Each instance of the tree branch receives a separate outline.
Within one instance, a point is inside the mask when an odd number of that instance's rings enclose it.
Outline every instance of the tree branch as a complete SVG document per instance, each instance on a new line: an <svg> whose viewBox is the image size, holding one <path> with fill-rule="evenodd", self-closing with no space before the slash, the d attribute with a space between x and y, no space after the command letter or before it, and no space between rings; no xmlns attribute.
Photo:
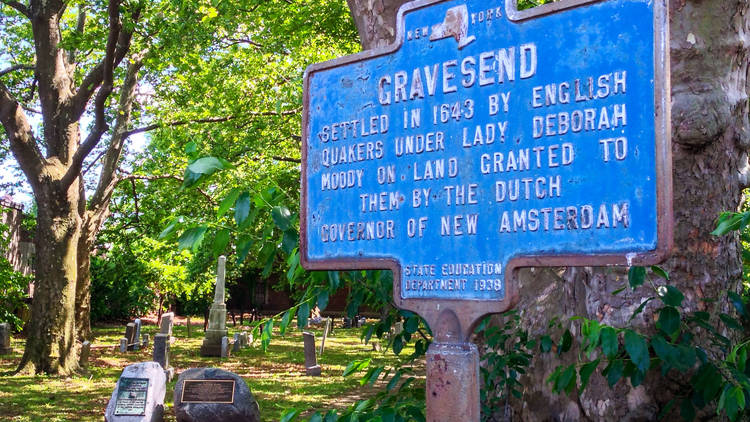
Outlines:
<svg viewBox="0 0 750 422"><path fill-rule="evenodd" d="M18 1L12 0L0 0L0 2L9 6L21 13L28 18L31 19L31 14L27 6Z"/></svg>
<svg viewBox="0 0 750 422"><path fill-rule="evenodd" d="M0 121L5 129L8 138L10 142L10 147L16 159L32 185L36 184L45 162L42 154L38 147L29 123L19 104L12 96L7 88L0 82Z"/></svg>
<svg viewBox="0 0 750 422"><path fill-rule="evenodd" d="M110 0L108 8L109 24L109 32L103 61L102 76L102 84L96 96L94 104L95 123L87 138L74 154L69 167L61 182L63 189L67 189L80 174L84 160L100 141L103 134L108 129L105 112L106 102L113 90L113 75L116 64L116 56L121 30L121 26L119 10L120 0Z"/></svg>
<svg viewBox="0 0 750 422"><path fill-rule="evenodd" d="M93 68L89 72L84 78L78 90L75 94L71 102L72 106L72 115L76 118L80 118L84 111L88 102L96 90L102 83L105 77L109 59L105 56L103 60ZM133 31L122 31L118 21L117 30L118 35L116 39L115 46L113 67L117 67L128 52L132 38ZM136 9L133 14L133 20L137 21L140 15L140 9ZM113 2L120 3L116 0L110 1L110 10ZM113 28L110 23L110 36L111 38ZM107 46L109 47L109 37Z"/></svg>
<svg viewBox="0 0 750 422"><path fill-rule="evenodd" d="M191 124L219 123L228 121L247 116L251 117L266 116L284 116L293 115L298 113L302 110L299 108L291 110L287 110L279 112L272 111L256 112L251 112L241 116L229 116L213 118L186 120L182 120L163 123L157 123L125 132L125 138L135 134L142 133L161 128L181 126Z"/></svg>
<svg viewBox="0 0 750 422"><path fill-rule="evenodd" d="M158 175L154 176L136 175L131 175L124 177L122 177L117 180L117 184L124 181L129 180L144 180L148 181L163 180L174 180L184 184L184 179L180 177L173 175ZM212 205L216 205L216 202L206 192L199 188L195 189Z"/></svg>
<svg viewBox="0 0 750 422"><path fill-rule="evenodd" d="M20 65L15 65L5 69L1 70L0 71L0 77L1 77L9 73L19 70L34 70L34 65L18 64Z"/></svg>

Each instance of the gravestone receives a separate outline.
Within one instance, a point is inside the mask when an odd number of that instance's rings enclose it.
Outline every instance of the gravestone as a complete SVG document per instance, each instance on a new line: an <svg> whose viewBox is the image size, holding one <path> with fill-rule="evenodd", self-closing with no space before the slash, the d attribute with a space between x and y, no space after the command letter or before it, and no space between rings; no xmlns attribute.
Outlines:
<svg viewBox="0 0 750 422"><path fill-rule="evenodd" d="M241 334L239 333L235 333L233 339L233 343L232 352L237 352L241 349L242 345Z"/></svg>
<svg viewBox="0 0 750 422"><path fill-rule="evenodd" d="M186 326L187 334L187 338L190 338L191 336L191 319L189 315L186 319Z"/></svg>
<svg viewBox="0 0 750 422"><path fill-rule="evenodd" d="M232 342L229 341L228 337L224 336L221 340L221 352L220 357L223 358L228 358L230 355L231 348L230 347Z"/></svg>
<svg viewBox="0 0 750 422"><path fill-rule="evenodd" d="M160 334L166 334L170 336L172 335L174 316L174 312L171 312L162 314L160 321Z"/></svg>
<svg viewBox="0 0 750 422"><path fill-rule="evenodd" d="M344 317L343 320L343 328L352 328L352 319L348 318L349 317Z"/></svg>
<svg viewBox="0 0 750 422"><path fill-rule="evenodd" d="M216 368L193 368L185 371L179 375L173 395L174 410L177 422L260 422L260 414L258 404L244 380L236 374Z"/></svg>
<svg viewBox="0 0 750 422"><path fill-rule="evenodd" d="M330 333L332 325L332 321L330 317L326 319L325 324L322 340L321 339L320 354L322 355L324 351L327 338Z"/></svg>
<svg viewBox="0 0 750 422"><path fill-rule="evenodd" d="M9 323L2 323L0 326L0 355L3 355L12 353L12 349L10 341L11 328Z"/></svg>
<svg viewBox="0 0 750 422"><path fill-rule="evenodd" d="M157 362L145 362L129 365L124 369L111 396L105 412L105 422L163 422L164 400L166 389L166 378L162 368Z"/></svg>
<svg viewBox="0 0 750 422"><path fill-rule="evenodd" d="M149 346L150 340L150 335L146 333L143 333L141 336L141 344L143 348L147 348Z"/></svg>
<svg viewBox="0 0 750 422"><path fill-rule="evenodd" d="M131 349L128 350L134 350L136 351L140 349L141 345L141 334L142 322L140 318L136 318L134 321L135 329L134 337L131 345Z"/></svg>
<svg viewBox="0 0 750 422"><path fill-rule="evenodd" d="M136 328L134 323L128 323L126 326L125 336L124 336L126 347L126 351L130 351L133 350L133 346L135 342L135 334ZM122 344L122 339L120 343ZM122 345L121 349L122 352Z"/></svg>
<svg viewBox="0 0 750 422"><path fill-rule="evenodd" d="M89 364L89 360L91 345L89 341L84 341L82 344L79 359L79 366L82 368L88 368Z"/></svg>
<svg viewBox="0 0 750 422"><path fill-rule="evenodd" d="M224 301L225 295L225 274L226 256L220 256L218 261L217 278L214 300L210 308L208 325L200 351L201 356L222 356L223 347L222 346L222 338L227 335L226 322L226 306Z"/></svg>
<svg viewBox="0 0 750 422"><path fill-rule="evenodd" d="M305 365L306 371L306 375L311 376L321 376L321 367L317 363L317 359L315 345L315 338L313 333L309 332L303 332L304 350Z"/></svg>
<svg viewBox="0 0 750 422"><path fill-rule="evenodd" d="M170 348L170 337L168 334L158 333L154 336L153 361L158 362L165 372L165 376L170 382L174 375L174 368L171 367L169 362Z"/></svg>
<svg viewBox="0 0 750 422"><path fill-rule="evenodd" d="M124 353L127 352L128 343L127 338L121 338L119 344L119 349L120 353Z"/></svg>

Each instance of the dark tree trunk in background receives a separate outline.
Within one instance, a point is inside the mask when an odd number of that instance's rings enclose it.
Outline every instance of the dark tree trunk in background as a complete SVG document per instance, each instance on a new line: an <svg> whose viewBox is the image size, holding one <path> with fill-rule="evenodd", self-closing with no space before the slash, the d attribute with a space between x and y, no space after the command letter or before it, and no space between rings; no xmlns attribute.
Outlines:
<svg viewBox="0 0 750 422"><path fill-rule="evenodd" d="M748 119L748 53L750 8L747 0L672 0L670 6L674 198L675 246L670 259L664 265L671 275L671 283L684 292L689 309L705 309L706 305L701 299L721 297L724 290L737 290L741 277L741 263L737 237L730 235L719 238L710 235L719 212L737 208L748 181L748 149L750 142ZM541 268L520 270L518 280L522 297L517 309L521 311L522 323L533 335L546 332L550 318L579 315L618 327L625 326L633 311L647 293L646 287L614 296L610 293L628 281L625 269L587 268ZM570 364L576 353L567 353L562 361L550 353L534 359L529 372L522 380L525 388L523 401L514 405L515 419L534 421L557 420L594 420L599 421L654 420L665 403L676 394L675 390L656 377L647 378L645 384L633 389L627 381L618 383L612 391L598 372L591 378L590 385L581 396L553 394L545 381L558 364ZM395 39L395 18L398 7L407 1L371 0L347 0L358 28L365 49L386 45ZM653 312L648 310L629 324L644 330L653 323Z"/></svg>

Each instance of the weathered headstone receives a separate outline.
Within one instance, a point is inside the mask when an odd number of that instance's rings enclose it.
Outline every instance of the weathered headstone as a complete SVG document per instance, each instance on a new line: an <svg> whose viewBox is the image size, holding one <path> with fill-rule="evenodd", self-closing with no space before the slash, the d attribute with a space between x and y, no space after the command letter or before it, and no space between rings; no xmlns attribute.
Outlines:
<svg viewBox="0 0 750 422"><path fill-rule="evenodd" d="M160 334L166 334L170 336L172 335L174 316L174 312L169 312L161 315L160 324Z"/></svg>
<svg viewBox="0 0 750 422"><path fill-rule="evenodd" d="M124 338L126 341L126 351L129 351L133 350L133 346L135 342L135 334L136 328L134 323L129 323L126 325L126 329Z"/></svg>
<svg viewBox="0 0 750 422"><path fill-rule="evenodd" d="M246 331L242 331L240 334L240 338L241 348L244 348L248 346L248 334Z"/></svg>
<svg viewBox="0 0 750 422"><path fill-rule="evenodd" d="M221 340L221 352L220 357L223 358L228 358L230 355L231 346L231 342L228 337L224 336Z"/></svg>
<svg viewBox="0 0 750 422"><path fill-rule="evenodd" d="M235 333L233 338L234 340L233 341L232 352L237 352L241 349L242 345L241 334L239 333Z"/></svg>
<svg viewBox="0 0 750 422"><path fill-rule="evenodd" d="M12 353L12 349L10 341L11 328L9 323L2 323L0 326L0 355L3 355Z"/></svg>
<svg viewBox="0 0 750 422"><path fill-rule="evenodd" d="M217 278L214 300L210 309L208 325L200 352L201 356L222 356L223 347L222 346L222 338L227 335L226 322L225 288L225 276L226 256L220 256L218 261Z"/></svg>
<svg viewBox="0 0 750 422"><path fill-rule="evenodd" d="M124 353L127 352L128 343L127 338L121 338L119 344L119 349L120 353Z"/></svg>
<svg viewBox="0 0 750 422"><path fill-rule="evenodd" d="M343 328L352 328L352 319L348 318L349 317L344 317L343 320Z"/></svg>
<svg viewBox="0 0 750 422"><path fill-rule="evenodd" d="M136 351L140 349L141 345L141 334L142 322L140 318L136 318L134 321L135 329L134 337L131 346L133 348L129 350L134 350Z"/></svg>
<svg viewBox="0 0 750 422"><path fill-rule="evenodd" d="M331 328L332 326L332 322L331 318L327 318L325 321L325 325L322 340L321 338L320 353L322 355L324 351L327 338L330 333Z"/></svg>
<svg viewBox="0 0 750 422"><path fill-rule="evenodd" d="M157 362L145 362L129 365L124 369L113 392L105 412L105 422L163 422L164 400L166 389L166 378L162 368Z"/></svg>
<svg viewBox="0 0 750 422"><path fill-rule="evenodd" d="M142 333L141 338L141 344L143 348L147 348L149 346L150 340L150 335L146 333Z"/></svg>
<svg viewBox="0 0 750 422"><path fill-rule="evenodd" d="M158 333L154 336L153 361L159 363L164 370L167 380L170 381L174 374L174 368L171 367L169 362L170 346L170 337L168 334Z"/></svg>
<svg viewBox="0 0 750 422"><path fill-rule="evenodd" d="M216 368L193 368L181 373L175 386L173 399L175 416L178 422L260 422L260 414L257 402L244 380L236 374Z"/></svg>
<svg viewBox="0 0 750 422"><path fill-rule="evenodd" d="M190 338L191 336L191 319L189 315L186 319L186 323L187 337Z"/></svg>
<svg viewBox="0 0 750 422"><path fill-rule="evenodd" d="M306 375L311 376L321 376L321 367L317 363L317 359L315 345L315 337L313 333L309 332L303 332L304 350L305 365L306 371Z"/></svg>
<svg viewBox="0 0 750 422"><path fill-rule="evenodd" d="M82 368L88 368L89 364L89 360L90 352L91 345L89 341L84 341L82 344L80 353L79 358L79 366Z"/></svg>

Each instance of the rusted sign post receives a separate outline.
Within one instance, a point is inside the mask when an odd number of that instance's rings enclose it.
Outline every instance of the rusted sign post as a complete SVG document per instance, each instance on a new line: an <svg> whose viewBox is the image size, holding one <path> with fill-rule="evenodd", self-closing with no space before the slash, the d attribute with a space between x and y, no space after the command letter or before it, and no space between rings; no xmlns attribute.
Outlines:
<svg viewBox="0 0 750 422"><path fill-rule="evenodd" d="M669 135L668 34L666 0L565 0L521 12L511 0L422 1L410 2L399 11L397 41L388 47L312 66L306 71L303 130L301 262L307 269L391 269L394 275L394 300L399 307L420 313L436 334L427 354L427 412L429 421L479 421L478 349L468 341L473 327L483 315L505 311L515 304L519 295L512 273L521 266L578 265L645 265L661 261L672 245L671 162Z"/></svg>

